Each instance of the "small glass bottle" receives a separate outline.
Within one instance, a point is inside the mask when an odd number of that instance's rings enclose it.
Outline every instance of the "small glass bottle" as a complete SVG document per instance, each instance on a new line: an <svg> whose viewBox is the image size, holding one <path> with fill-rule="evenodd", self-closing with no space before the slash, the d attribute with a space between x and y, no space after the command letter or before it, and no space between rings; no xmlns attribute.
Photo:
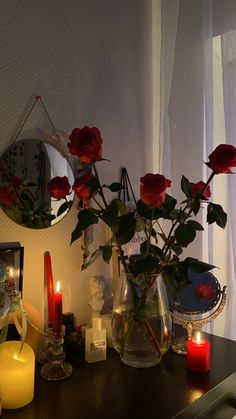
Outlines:
<svg viewBox="0 0 236 419"><path fill-rule="evenodd" d="M101 326L101 318L99 317L93 317L92 320L92 328L86 329L85 336L85 360L90 363L96 362L99 361L106 360L107 343L106 342L106 329L102 329Z"/></svg>

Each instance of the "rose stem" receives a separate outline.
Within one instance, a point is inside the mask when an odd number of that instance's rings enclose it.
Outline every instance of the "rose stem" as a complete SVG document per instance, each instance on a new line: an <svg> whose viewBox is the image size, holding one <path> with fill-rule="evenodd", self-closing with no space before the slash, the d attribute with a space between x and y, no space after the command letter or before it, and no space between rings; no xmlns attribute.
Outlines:
<svg viewBox="0 0 236 419"><path fill-rule="evenodd" d="M176 225L179 221L177 220L173 223L162 250L163 252L163 256L165 257L168 251L168 243L172 233ZM213 171L210 176L199 195L202 195L205 191L207 187L213 178L215 174ZM188 216L189 215L192 213L193 209L194 208L190 208L188 212ZM188 203L184 206L183 212L187 209L188 205Z"/></svg>

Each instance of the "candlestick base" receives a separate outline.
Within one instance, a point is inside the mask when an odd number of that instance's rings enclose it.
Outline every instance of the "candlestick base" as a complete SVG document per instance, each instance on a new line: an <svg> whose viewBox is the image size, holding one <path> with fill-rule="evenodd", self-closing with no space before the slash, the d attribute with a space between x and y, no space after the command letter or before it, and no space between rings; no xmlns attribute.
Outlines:
<svg viewBox="0 0 236 419"><path fill-rule="evenodd" d="M72 374L72 367L69 363L65 362L65 353L62 347L63 339L61 335L56 335L52 333L51 336L51 348L50 355L48 361L41 368L40 373L42 377L48 380L59 380L64 379L68 377Z"/></svg>
<svg viewBox="0 0 236 419"><path fill-rule="evenodd" d="M175 338L172 343L171 348L173 351L181 355L186 355L187 353L187 337L185 336L180 336L182 337Z"/></svg>
<svg viewBox="0 0 236 419"><path fill-rule="evenodd" d="M38 353L36 357L38 363L41 364L45 364L49 362L51 358L52 350L52 340L51 336L53 332L52 329L53 328L47 328L46 332L44 334L46 337L46 341L43 349L41 349Z"/></svg>

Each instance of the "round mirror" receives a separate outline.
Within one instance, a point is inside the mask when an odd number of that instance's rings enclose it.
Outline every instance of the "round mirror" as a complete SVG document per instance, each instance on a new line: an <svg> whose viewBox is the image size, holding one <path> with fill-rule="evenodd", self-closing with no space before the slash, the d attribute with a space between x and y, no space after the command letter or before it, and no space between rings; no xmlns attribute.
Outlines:
<svg viewBox="0 0 236 419"><path fill-rule="evenodd" d="M66 195L48 192L48 184L53 179L59 177L59 181L66 176L70 185L74 183L74 175L68 160L62 156L56 148L37 139L26 139L13 144L4 152L0 159L0 205L4 212L15 222L23 226L36 229L45 228L55 224L68 213L73 201L74 193L71 189L66 188ZM53 184L54 188L58 188L58 184ZM63 195L61 200L59 195Z"/></svg>
<svg viewBox="0 0 236 419"><path fill-rule="evenodd" d="M184 288L182 288L177 294L171 285L167 283L167 288L168 292L170 305L171 309L175 312L182 313L186 316L194 316L201 315L210 311L217 305L221 297L221 288L219 283L216 277L212 273L208 272L204 272L200 273L194 272L189 269L188 272L188 276L190 280L190 284Z"/></svg>

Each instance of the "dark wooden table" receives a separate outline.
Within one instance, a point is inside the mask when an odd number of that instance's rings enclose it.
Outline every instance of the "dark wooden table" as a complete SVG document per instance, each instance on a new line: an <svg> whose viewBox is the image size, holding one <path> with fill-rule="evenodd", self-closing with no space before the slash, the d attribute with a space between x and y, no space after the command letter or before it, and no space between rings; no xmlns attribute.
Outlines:
<svg viewBox="0 0 236 419"><path fill-rule="evenodd" d="M109 349L107 360L90 365L80 358L73 360L73 374L67 379L54 382L47 381L40 377L38 365L36 369L35 396L33 401L25 407L14 410L3 410L3 419L108 419L147 419L151 418L168 419L198 398L227 377L236 371L236 342L214 336L207 336L211 344L211 370L206 373L195 373L186 369L186 357L176 354L170 350L162 359L162 363L155 367L146 369L139 369L128 367L121 362L117 353L113 350Z"/></svg>

